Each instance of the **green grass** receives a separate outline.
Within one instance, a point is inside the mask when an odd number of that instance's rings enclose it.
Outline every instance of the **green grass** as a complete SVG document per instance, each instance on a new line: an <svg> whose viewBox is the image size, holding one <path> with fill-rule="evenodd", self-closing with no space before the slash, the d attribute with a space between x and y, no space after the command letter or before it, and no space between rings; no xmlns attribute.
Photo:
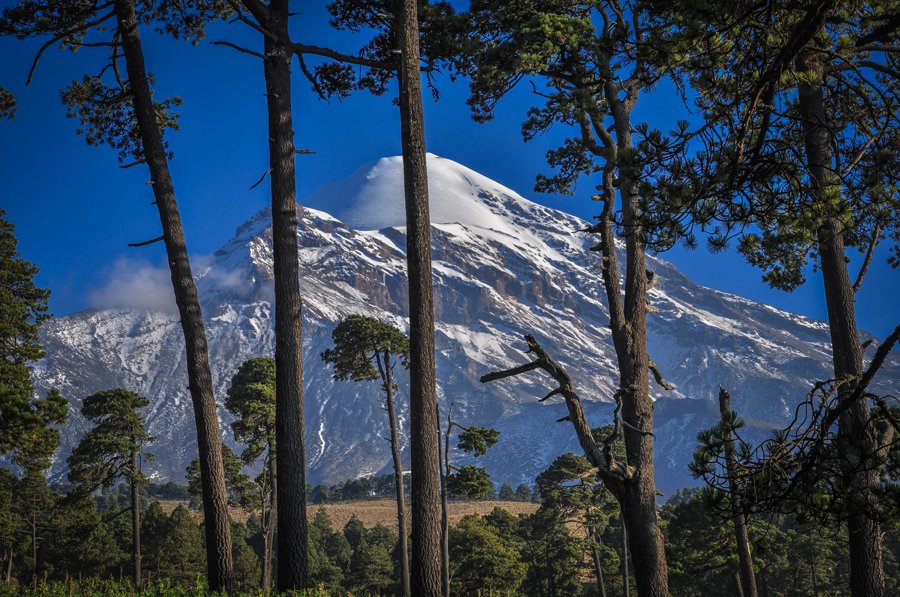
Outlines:
<svg viewBox="0 0 900 597"><path fill-rule="evenodd" d="M149 583L140 591L136 591L130 581L92 578L57 581L39 580L31 585L13 586L0 583L0 597L135 597L139 595L143 597L226 597L223 593L210 592L204 578L199 577L193 586L188 587L165 580L161 580ZM286 593L265 593L261 591L235 593L234 596L253 597L381 597L374 594L362 595L341 591L330 591L322 588ZM479 591L478 597L506 597L513 594L501 591Z"/></svg>

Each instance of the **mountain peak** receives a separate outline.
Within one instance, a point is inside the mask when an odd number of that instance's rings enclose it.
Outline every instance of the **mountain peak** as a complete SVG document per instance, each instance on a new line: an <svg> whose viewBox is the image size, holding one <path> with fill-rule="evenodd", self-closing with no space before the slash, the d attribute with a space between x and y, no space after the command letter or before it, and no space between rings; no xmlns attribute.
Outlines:
<svg viewBox="0 0 900 597"><path fill-rule="evenodd" d="M322 187L304 199L304 205L323 205L332 204L339 197L341 207L333 212L335 217L355 230L379 230L387 228L403 228L406 224L403 182L403 164L401 156L390 156L362 166L348 178ZM531 203L512 190L454 161L429 153L427 162L429 183L430 215L433 224L459 224L473 228L481 228L513 233L507 221L492 210L482 199L488 195L518 202Z"/></svg>

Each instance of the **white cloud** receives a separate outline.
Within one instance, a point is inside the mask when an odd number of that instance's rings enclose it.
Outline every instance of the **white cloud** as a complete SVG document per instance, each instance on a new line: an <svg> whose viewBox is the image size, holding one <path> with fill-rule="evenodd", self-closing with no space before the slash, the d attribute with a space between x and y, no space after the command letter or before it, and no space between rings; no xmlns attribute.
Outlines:
<svg viewBox="0 0 900 597"><path fill-rule="evenodd" d="M104 281L100 287L89 292L88 299L91 306L100 309L131 309L147 311L177 312L169 269L165 264L155 266L145 261L120 258L104 273Z"/></svg>
<svg viewBox="0 0 900 597"><path fill-rule="evenodd" d="M227 271L219 267L215 267L215 261L213 256L201 256L199 257L192 257L191 261L194 274L198 280L202 279L210 286L223 291L237 291L247 286L247 272L237 269Z"/></svg>

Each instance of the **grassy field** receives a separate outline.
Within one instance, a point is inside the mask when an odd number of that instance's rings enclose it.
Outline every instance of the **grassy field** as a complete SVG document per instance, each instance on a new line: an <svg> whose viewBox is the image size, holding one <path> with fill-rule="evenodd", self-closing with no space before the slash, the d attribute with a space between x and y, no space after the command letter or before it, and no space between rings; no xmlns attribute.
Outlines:
<svg viewBox="0 0 900 597"><path fill-rule="evenodd" d="M318 509L324 509L330 516L336 529L342 529L354 514L361 519L366 528L380 524L392 528L397 525L396 502L389 500L374 500L372 501L359 501L337 502L332 504L312 505L309 509L309 517L313 517ZM448 503L450 525L456 524L463 516L470 514L484 515L490 513L496 506L504 509L515 515L522 513L529 514L537 510L538 504L504 501L461 501ZM411 519L408 513L407 520Z"/></svg>
<svg viewBox="0 0 900 597"><path fill-rule="evenodd" d="M316 505L309 505L307 516L311 519L319 509L323 509L330 515L335 529L342 529L354 514L368 527L380 524L392 528L397 525L396 504L393 500L363 500L361 501L347 501ZM515 515L532 513L538 509L538 504L521 502L501 501L453 501L448 504L450 524L455 524L464 516L470 514L484 515L489 513L496 507L502 508ZM179 505L187 505L187 502L174 500L159 501L164 511L168 514ZM248 514L241 509L231 508L230 513L233 520L245 522ZM200 511L192 510L199 522L202 518Z"/></svg>

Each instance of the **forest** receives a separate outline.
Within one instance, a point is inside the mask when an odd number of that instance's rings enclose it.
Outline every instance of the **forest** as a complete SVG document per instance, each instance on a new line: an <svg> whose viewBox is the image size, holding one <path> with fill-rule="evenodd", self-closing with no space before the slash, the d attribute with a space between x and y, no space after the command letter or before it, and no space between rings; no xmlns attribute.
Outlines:
<svg viewBox="0 0 900 597"><path fill-rule="evenodd" d="M76 398L86 429L72 452L62 454L60 436L75 398L53 389L39 396L31 377L45 356L38 330L49 320L50 290L37 285L38 266L20 253L14 225L0 213L0 595L186 595L190 594L639 596L884 596L900 594L900 404L882 370L895 360L900 324L882 338L869 338L859 330L856 296L878 258L900 266L900 2L893 0L669 0L470 0L333 0L320 27L346 32L358 44L350 50L306 44L292 25L306 18L301 4L281 0L15 0L1 11L0 35L41 44L25 77L31 82L54 51L103 56L103 65L57 87L86 144L114 150L109 167L146 171L161 234L132 246L163 246L184 346L185 376L196 432L196 457L184 472L185 486L145 474L155 446L144 416L149 398L127 388L105 388ZM439 75L467 82L470 118L483 124L501 115L515 88L530 89L533 103L520 127L525 142L562 129L565 141L545 154L546 171L535 173L535 191L583 195L586 182L595 213L581 232L591 236L617 372L610 419L588 421L585 394L545 337L523 335L524 357L511 357L507 368L477 371L480 384L541 387L544 398L565 406L564 425L578 451L551 455L553 463L529 483L496 485L479 461L504 437L498 430L457 421L452 403L439 404L433 255L423 101L440 101ZM304 280L298 257L297 161L311 151L295 144L294 116L298 82L324 101L368 93L394 102L402 151L408 317L401 326L357 313L334 322L331 347L312 357L336 380L377 387L387 427L392 473L329 484L308 484L304 374L313 364L304 352ZM795 291L815 270L827 316L829 375L793 398L787 424L752 443L742 432L747 422L731 403L732 388L719 387L716 425L682 441L697 446L689 469L698 486L662 498L655 477L654 395L675 388L652 356L652 297L660 281L649 256L702 243L712 253L733 246L772 288ZM186 54L222 22L245 35L209 42L259 66L267 116L268 166L256 183L270 188L274 351L239 363L224 396L215 393L207 326L178 201L167 134L178 129L181 98L156 95L153 56L141 39L158 34L180 41ZM643 121L657 87L666 84L693 116L661 131ZM327 507L351 501L362 509L380 499L391 503L391 520L367 527L357 515L336 526ZM0 120L16 118L17 97L0 86ZM497 504L490 512L452 517L461 505L487 500ZM66 477L50 477L51 465L65 461Z"/></svg>

